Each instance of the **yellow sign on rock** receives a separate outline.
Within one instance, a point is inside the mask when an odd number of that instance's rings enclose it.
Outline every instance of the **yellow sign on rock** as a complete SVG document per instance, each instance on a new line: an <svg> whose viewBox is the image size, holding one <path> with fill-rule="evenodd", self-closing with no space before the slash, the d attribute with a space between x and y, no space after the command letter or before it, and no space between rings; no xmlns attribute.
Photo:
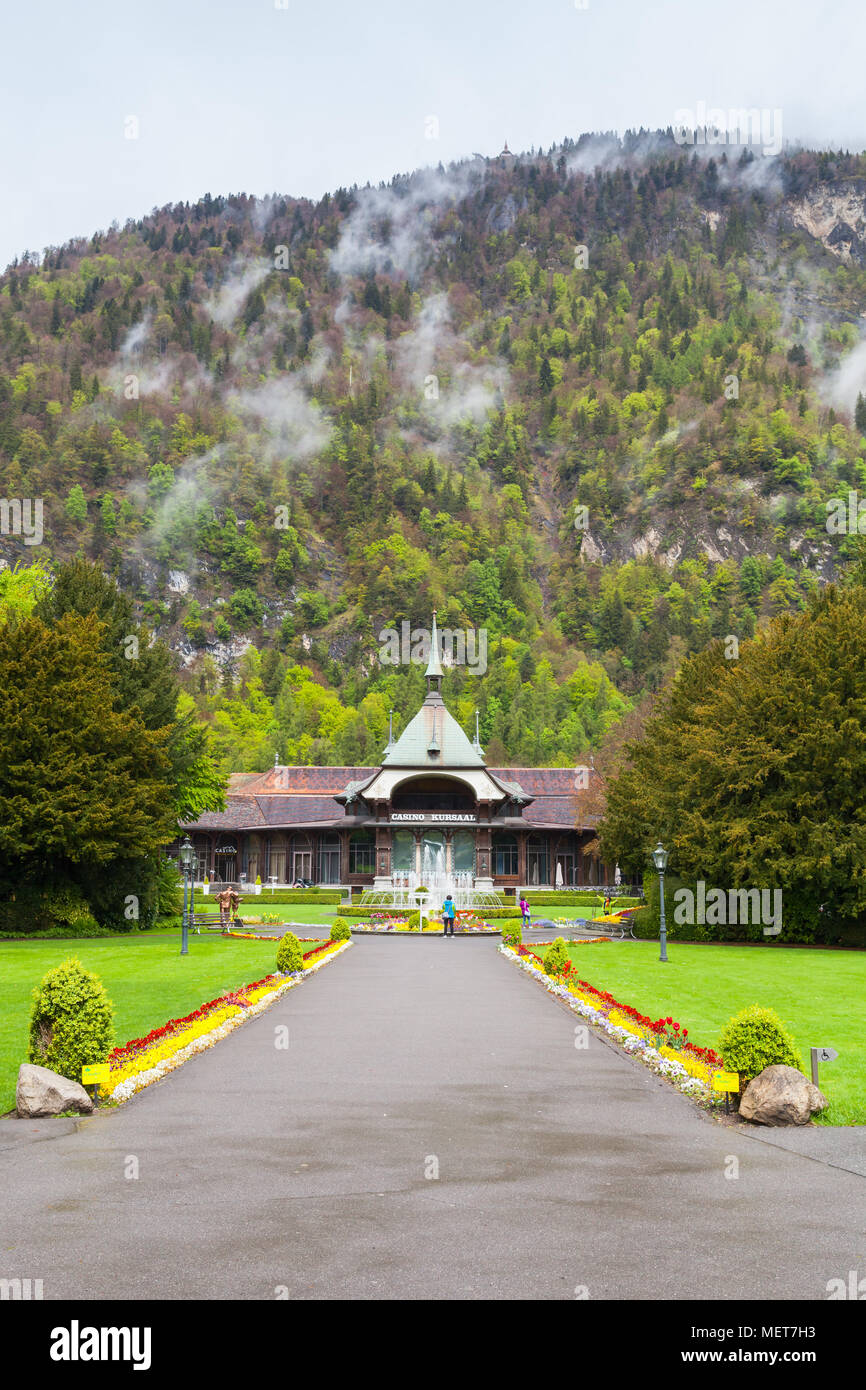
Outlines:
<svg viewBox="0 0 866 1390"><path fill-rule="evenodd" d="M720 1071L713 1074L713 1088L719 1091L728 1092L739 1092L739 1078L738 1073Z"/></svg>
<svg viewBox="0 0 866 1390"><path fill-rule="evenodd" d="M110 1078L110 1068L108 1064L91 1064L82 1066L82 1083L86 1084L107 1082Z"/></svg>

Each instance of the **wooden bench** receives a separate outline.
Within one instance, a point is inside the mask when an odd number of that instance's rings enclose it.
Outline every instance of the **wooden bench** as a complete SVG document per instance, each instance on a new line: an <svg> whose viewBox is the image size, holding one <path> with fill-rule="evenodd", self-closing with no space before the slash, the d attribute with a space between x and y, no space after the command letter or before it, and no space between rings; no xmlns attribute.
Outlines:
<svg viewBox="0 0 866 1390"><path fill-rule="evenodd" d="M633 929L636 909L625 909L619 914L622 927L620 939L625 939L626 935L629 939L636 940Z"/></svg>
<svg viewBox="0 0 866 1390"><path fill-rule="evenodd" d="M193 913L190 918L190 927L199 934L202 927L209 931L222 932L224 928L222 919L220 914L211 914ZM229 926L237 926L243 929L243 921L239 918L229 919Z"/></svg>
<svg viewBox="0 0 866 1390"><path fill-rule="evenodd" d="M555 923L547 921L534 923L533 928L537 926L555 930L560 926L566 929L576 929L590 934L636 940L633 930L634 914L634 908L618 914L619 920L615 922L604 922L596 920L582 919L571 919L562 923Z"/></svg>

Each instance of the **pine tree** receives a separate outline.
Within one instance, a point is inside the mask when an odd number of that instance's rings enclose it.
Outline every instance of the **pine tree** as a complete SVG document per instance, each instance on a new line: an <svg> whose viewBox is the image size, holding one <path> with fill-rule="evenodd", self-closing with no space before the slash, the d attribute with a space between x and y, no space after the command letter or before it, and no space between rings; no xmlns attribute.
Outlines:
<svg viewBox="0 0 866 1390"><path fill-rule="evenodd" d="M136 621L133 603L98 566L79 558L56 568L54 586L38 603L37 614L44 622L57 623L65 614L95 615L102 624L102 648L112 684L115 709L137 710L147 730L164 732L173 783L173 802L181 818L193 818L206 809L221 810L223 799L223 779L217 775L210 752L207 730L199 725L190 711L178 714L179 687L175 671L177 661L163 641L152 641L150 632Z"/></svg>
<svg viewBox="0 0 866 1390"><path fill-rule="evenodd" d="M608 786L608 804L602 831L604 853L633 868L641 868L656 838L668 842L674 872L728 888L782 888L786 930L805 932L808 940L820 922L820 903L832 900L834 918L855 917L866 909L866 813L860 792L866 778L866 588L854 583L847 589L828 588L805 613L777 618L759 639L741 642L737 660L727 660L722 642L689 659L647 726L644 740L630 748L632 763Z"/></svg>
<svg viewBox="0 0 866 1390"><path fill-rule="evenodd" d="M437 493L438 487L437 475L435 465L432 457L429 457L421 480L421 485L425 494L429 497L435 497Z"/></svg>
<svg viewBox="0 0 866 1390"><path fill-rule="evenodd" d="M111 678L101 646L101 632L97 618L68 614L51 627L36 616L0 626L0 662L6 679L0 684L0 795L5 809L0 830L0 852L7 875L14 864L22 872L62 877L74 866L105 865L118 858L142 858L172 837L175 828L168 792L170 776L166 732L147 730L138 712L115 709Z"/></svg>

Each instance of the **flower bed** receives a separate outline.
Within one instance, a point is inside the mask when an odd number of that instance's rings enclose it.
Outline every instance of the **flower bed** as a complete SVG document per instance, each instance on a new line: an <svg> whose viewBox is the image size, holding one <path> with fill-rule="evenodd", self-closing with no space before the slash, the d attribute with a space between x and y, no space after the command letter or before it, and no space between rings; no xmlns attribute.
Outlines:
<svg viewBox="0 0 866 1390"><path fill-rule="evenodd" d="M250 932L237 932L229 930L222 935L236 939L241 939L278 942L281 937L273 933L263 934L257 934ZM330 944L335 943L319 938L297 938L302 946L311 945L312 949L304 952L304 959L311 958Z"/></svg>
<svg viewBox="0 0 866 1390"><path fill-rule="evenodd" d="M670 1017L653 1020L617 1000L608 992L599 990L579 977L570 960L561 975L552 978L545 973L541 957L522 944L517 950L502 945L500 951L541 982L550 992L563 999L578 1013L601 1028L630 1054L637 1057L659 1074L666 1076L682 1091L702 1101L718 1101L719 1097L712 1087L713 1073L722 1068L722 1060L712 1049L698 1047L688 1041L688 1030Z"/></svg>
<svg viewBox="0 0 866 1390"><path fill-rule="evenodd" d="M407 915L390 914L386 912L371 912L369 923L357 923L351 927L352 933L401 932L420 933L416 913ZM491 934L499 934L501 929L479 919L468 910L459 910L456 915L456 934L475 932ZM425 933L431 932L438 933L444 931L441 918L428 918L421 929Z"/></svg>
<svg viewBox="0 0 866 1390"><path fill-rule="evenodd" d="M292 975L273 974L205 1003L185 1018L170 1020L143 1038L135 1039L111 1052L107 1060L111 1070L110 1080L100 1086L100 1099L121 1103L227 1035L248 1018L261 1013L283 994L349 946L351 942L329 942L320 942L305 955L303 970Z"/></svg>

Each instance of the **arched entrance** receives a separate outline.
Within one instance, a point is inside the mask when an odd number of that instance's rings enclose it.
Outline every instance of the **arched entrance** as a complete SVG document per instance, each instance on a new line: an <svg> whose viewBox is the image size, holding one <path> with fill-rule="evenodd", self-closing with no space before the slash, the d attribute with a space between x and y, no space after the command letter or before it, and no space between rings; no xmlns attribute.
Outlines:
<svg viewBox="0 0 866 1390"><path fill-rule="evenodd" d="M396 787L391 797L391 810L398 812L474 812L476 808L475 796L471 788L457 778L444 776L436 777L423 775L409 778Z"/></svg>

